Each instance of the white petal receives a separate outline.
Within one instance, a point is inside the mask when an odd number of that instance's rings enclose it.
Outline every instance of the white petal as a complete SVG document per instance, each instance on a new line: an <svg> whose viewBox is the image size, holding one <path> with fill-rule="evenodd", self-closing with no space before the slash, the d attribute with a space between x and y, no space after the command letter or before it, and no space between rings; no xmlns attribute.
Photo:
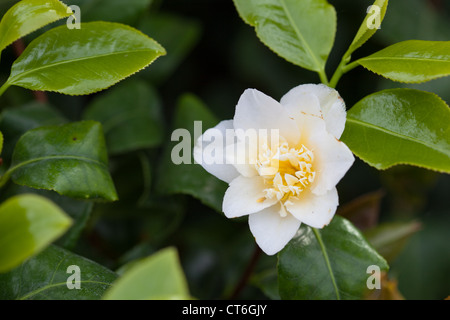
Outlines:
<svg viewBox="0 0 450 320"><path fill-rule="evenodd" d="M226 217L233 218L251 214L262 210L275 204L278 200L274 199L265 199L263 190L267 187L264 184L264 179L259 176L250 178L239 176L230 183L230 185L225 194L223 202L223 211Z"/></svg>
<svg viewBox="0 0 450 320"><path fill-rule="evenodd" d="M241 96L236 107L234 119L234 129L253 130L265 129L270 130L272 129L279 130L279 135L283 137L291 144L297 144L299 137L299 130L294 121L286 110L281 104L269 96L255 89L247 89Z"/></svg>
<svg viewBox="0 0 450 320"><path fill-rule="evenodd" d="M194 147L194 153L193 151L194 160L201 165L208 172L220 179L228 183L240 175L234 166L226 163L226 130L233 130L233 120L226 120L220 122L216 127L206 130L204 134L198 138ZM208 136L212 137L210 133L214 133L214 129L216 133L221 133L221 137L216 135L215 134L215 139L210 139L213 141L208 141ZM207 151L214 149L216 157L212 158L211 153Z"/></svg>
<svg viewBox="0 0 450 320"><path fill-rule="evenodd" d="M336 188L334 188L323 195L318 196L310 192L301 193L299 199L291 199L286 205L287 210L294 216L303 223L315 228L322 228L326 225L329 224L335 213L338 205L338 196Z"/></svg>
<svg viewBox="0 0 450 320"><path fill-rule="evenodd" d="M301 85L292 89L281 98L280 102L283 107L287 108L292 115L296 117L300 114L305 114L313 115L318 117L322 117L322 112L319 98L313 92L316 85L309 84L307 85Z"/></svg>
<svg viewBox="0 0 450 320"><path fill-rule="evenodd" d="M287 97L293 99L285 99L286 96L282 99L283 105L290 115L295 121L300 132L300 138L298 146L301 144L306 144L310 136L314 135L318 132L327 132L326 125L321 112L319 100L315 95L307 92L298 92L294 99L294 95L288 96Z"/></svg>
<svg viewBox="0 0 450 320"><path fill-rule="evenodd" d="M258 147L257 143L248 143L248 141L234 143L227 146L225 151L226 153L226 159L227 163L233 165L239 174L245 177L253 177L259 174L258 173L255 167L258 153Z"/></svg>
<svg viewBox="0 0 450 320"><path fill-rule="evenodd" d="M291 215L288 214L286 217L281 217L279 213L280 205L276 205L271 207L250 215L249 218L249 227L258 245L267 255L271 255L275 254L284 248L287 243L293 238L300 226L301 222Z"/></svg>
<svg viewBox="0 0 450 320"><path fill-rule="evenodd" d="M345 103L337 91L322 84L307 84L295 87L282 97L281 102L282 106L293 105L297 105L300 110L304 112L310 112L310 108L308 108L308 104L304 102L306 95L311 94L318 98L323 117L326 123L328 133L329 132L339 139L345 127L346 117L346 112Z"/></svg>
<svg viewBox="0 0 450 320"><path fill-rule="evenodd" d="M316 173L314 182L311 187L311 191L316 194L319 195L323 194L335 187L350 168L354 162L354 158L353 154L347 146L330 134L317 132L319 133L311 136L308 143L313 149L313 151L315 158L313 165Z"/></svg>

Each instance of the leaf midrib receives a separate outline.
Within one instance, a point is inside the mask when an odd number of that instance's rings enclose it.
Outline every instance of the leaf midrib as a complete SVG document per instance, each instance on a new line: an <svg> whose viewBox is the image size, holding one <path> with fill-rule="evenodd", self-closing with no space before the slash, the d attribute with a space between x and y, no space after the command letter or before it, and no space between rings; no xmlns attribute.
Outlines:
<svg viewBox="0 0 450 320"><path fill-rule="evenodd" d="M38 289L32 291L22 296L17 298L17 300L25 300L44 291L57 287L67 285L67 282L59 282L61 283L56 283L47 285ZM95 284L111 286L111 284L109 283L97 281L90 280L86 280L84 281L80 281L80 284Z"/></svg>
<svg viewBox="0 0 450 320"><path fill-rule="evenodd" d="M349 118L345 121L350 122L366 127L377 130L390 135L413 142L419 144L436 151L449 157L450 157L450 153L437 147L434 145L429 145L424 141L419 140L415 138L404 135L376 125L353 118Z"/></svg>
<svg viewBox="0 0 450 320"><path fill-rule="evenodd" d="M317 71L323 71L323 67L322 66L313 52L307 42L302 35L296 24L294 23L293 19L288 10L286 6L285 0L280 0L283 10L294 30L301 43L303 44L309 55L313 60L313 61L317 68Z"/></svg>
<svg viewBox="0 0 450 320"><path fill-rule="evenodd" d="M11 85L15 84L15 81L19 80L30 73L34 73L39 71L59 66L66 64L74 63L82 61L94 60L100 58L108 56L120 55L125 54L145 52L154 52L150 49L141 49L139 50L131 50L116 52L97 55L93 56L77 58L57 62L48 64L35 68L31 69L28 71L22 72L15 75L7 80L7 83ZM157 54L161 54L155 50Z"/></svg>
<svg viewBox="0 0 450 320"><path fill-rule="evenodd" d="M403 57L386 57L388 56L382 57L384 56L378 57L372 57L368 56L359 60L358 62L362 61L362 62L366 61L381 60L397 60L414 61L418 61L426 63L432 62L445 63L449 63L450 65L450 61L446 60L442 60L434 58L429 58L431 59L425 58Z"/></svg>
<svg viewBox="0 0 450 320"><path fill-rule="evenodd" d="M330 276L333 286L337 300L340 300L340 295L339 290L333 270L331 266L331 265L327 251L327 250L324 244L321 236L319 231L315 228L311 228L317 240L321 250Z"/></svg>
<svg viewBox="0 0 450 320"><path fill-rule="evenodd" d="M9 175L11 174L16 170L24 166L26 166L32 163L37 162L49 160L62 160L66 159L71 160L78 160L80 161L93 163L104 168L105 169L107 169L107 166L103 163L97 160L84 157L80 156L74 156L59 155L55 156L50 156L34 158L26 161L24 161L10 168L7 172Z"/></svg>

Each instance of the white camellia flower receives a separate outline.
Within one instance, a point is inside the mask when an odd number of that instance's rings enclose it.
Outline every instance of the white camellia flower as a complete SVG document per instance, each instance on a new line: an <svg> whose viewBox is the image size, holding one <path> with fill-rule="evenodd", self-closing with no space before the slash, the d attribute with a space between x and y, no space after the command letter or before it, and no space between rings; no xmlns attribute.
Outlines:
<svg viewBox="0 0 450 320"><path fill-rule="evenodd" d="M353 154L344 143L338 140L344 130L346 119L345 104L337 91L324 85L307 84L292 88L279 102L255 89L247 89L240 98L236 107L234 119L220 122L216 127L208 130L198 139L194 148L194 159L210 173L230 184L223 199L223 212L229 219L249 215L249 227L261 249L268 255L272 255L280 251L294 236L302 222L314 228L322 228L331 222L338 205L337 184L354 162ZM229 139L230 133L234 133L233 139ZM219 139L217 132L224 138Z"/></svg>

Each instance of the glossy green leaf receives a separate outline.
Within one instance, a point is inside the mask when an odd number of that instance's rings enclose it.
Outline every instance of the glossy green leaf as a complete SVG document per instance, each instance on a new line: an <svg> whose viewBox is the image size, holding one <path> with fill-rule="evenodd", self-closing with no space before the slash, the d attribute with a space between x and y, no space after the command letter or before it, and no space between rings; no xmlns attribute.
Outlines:
<svg viewBox="0 0 450 320"><path fill-rule="evenodd" d="M0 299L5 300L93 300L100 299L106 290L117 277L115 273L100 265L83 257L79 256L68 251L52 245L35 257L28 260L19 267L8 273L4 274L0 274ZM71 266L79 266L80 275L80 289L69 289L66 283L75 284L77 279L69 279L69 277L74 276L76 272L67 269Z"/></svg>
<svg viewBox="0 0 450 320"><path fill-rule="evenodd" d="M374 248L390 263L400 254L410 237L421 229L421 223L414 221L410 221L406 222L389 222L383 223L365 232L365 236Z"/></svg>
<svg viewBox="0 0 450 320"><path fill-rule="evenodd" d="M155 90L142 81L133 80L124 82L124 83L114 88L94 100L87 108L84 113L83 118L95 120L101 122L104 130L108 151L112 154L123 153L139 149L155 147L161 143L163 138L163 120L161 110L161 104L158 96Z"/></svg>
<svg viewBox="0 0 450 320"><path fill-rule="evenodd" d="M367 57L357 60L357 62L369 70L373 72L395 81L410 83L419 83L450 75L450 41L430 41L410 40L394 44Z"/></svg>
<svg viewBox="0 0 450 320"><path fill-rule="evenodd" d="M369 164L378 169L385 169L398 164L408 164L444 172L450 172L450 109L439 97L432 93L410 89L393 89L378 92L364 98L351 108L347 115L346 128L341 138L356 155Z"/></svg>
<svg viewBox="0 0 450 320"><path fill-rule="evenodd" d="M368 12L355 37L353 41L348 50L351 53L360 47L372 37L381 26L381 24L385 16L388 4L388 0L375 0L372 6Z"/></svg>
<svg viewBox="0 0 450 320"><path fill-rule="evenodd" d="M306 299L311 300L346 299L360 299L367 288L367 280L370 275L367 271L368 266L376 265L384 272L388 269L387 263L368 243L357 229L347 220L336 215L330 224L321 230L316 230L304 225L300 229L297 234L279 254L278 267L278 280L280 297L284 299Z"/></svg>
<svg viewBox="0 0 450 320"><path fill-rule="evenodd" d="M301 1L295 0L233 0L242 19L255 28L257 35L261 41L276 53L288 61L304 68L319 72L324 70L327 59L333 45L336 29L336 13L334 7L324 0L305 0Z"/></svg>
<svg viewBox="0 0 450 320"><path fill-rule="evenodd" d="M72 95L78 95L89 94L109 87L123 79L146 67L157 58L165 53L164 49L156 42L139 31L126 25L108 22L92 22L82 24L80 29L69 29L65 26L57 27L48 31L30 43L26 49L13 65L6 86L14 85L33 90L52 91Z"/></svg>
<svg viewBox="0 0 450 320"><path fill-rule="evenodd" d="M67 3L78 5L81 11L81 20L84 22L101 20L102 21L106 21L117 22L127 24L133 24L142 12L148 9L153 0L75 0L71 0Z"/></svg>
<svg viewBox="0 0 450 320"><path fill-rule="evenodd" d="M103 199L111 201L117 200L117 195L108 170L108 159L101 125L93 121L83 121L60 126L52 126L42 127L28 131L19 139L13 154L11 166L2 178L1 182L5 183L10 176L15 183L34 188L52 190L64 195L76 198L89 199Z"/></svg>
<svg viewBox="0 0 450 320"><path fill-rule="evenodd" d="M157 190L164 194L188 194L198 199L207 205L220 212L222 211L222 202L224 194L227 188L227 184L207 172L199 165L194 163L192 155L192 149L197 138L206 130L214 126L218 123L217 119L199 99L191 95L184 95L179 101L175 114L173 129L185 129L186 136L176 137L173 140L180 139L177 141L173 141L167 145L162 156L161 164L158 170L157 185ZM188 162L186 163L175 164L171 157L173 151L176 156L187 154ZM194 131L194 121L202 121L201 127ZM174 151L173 147L182 148L179 152Z"/></svg>
<svg viewBox="0 0 450 320"><path fill-rule="evenodd" d="M22 0L9 9L3 17L0 23L0 52L6 47L15 41L36 30L50 23L69 16L72 14L68 7L58 0L48 0L44 1L40 0Z"/></svg>
<svg viewBox="0 0 450 320"><path fill-rule="evenodd" d="M106 293L104 297L105 300L175 300L190 299L187 283L179 261L177 252L175 248L167 248L149 257L137 262L134 262Z"/></svg>
<svg viewBox="0 0 450 320"><path fill-rule="evenodd" d="M0 205L0 272L6 272L16 267L26 259L34 255L39 252L52 242L63 234L71 226L71 219L57 206L46 198L31 194L25 194L10 198Z"/></svg>
<svg viewBox="0 0 450 320"><path fill-rule="evenodd" d="M153 14L144 18L139 26L140 30L150 36L154 35L156 41L162 45L166 49L169 54L162 59L158 59L149 69L144 70L143 75L154 82L161 83L171 76L176 69L193 49L200 39L201 32L201 28L198 21L181 16L170 14L161 13Z"/></svg>

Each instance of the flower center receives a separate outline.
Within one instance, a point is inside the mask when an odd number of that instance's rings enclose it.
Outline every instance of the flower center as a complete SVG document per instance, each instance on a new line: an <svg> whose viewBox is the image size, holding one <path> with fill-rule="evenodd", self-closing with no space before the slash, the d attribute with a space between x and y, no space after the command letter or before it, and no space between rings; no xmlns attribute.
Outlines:
<svg viewBox="0 0 450 320"><path fill-rule="evenodd" d="M267 188L263 190L265 195L261 200L272 199L275 197L281 204L281 208L280 215L283 217L287 215L285 204L289 203L290 199L296 198L314 181L316 172L313 170L314 153L302 144L300 148L290 148L287 142L283 142L278 148L274 150L270 149L267 145L263 145L260 150L258 159L256 164L256 168L258 172L264 179Z"/></svg>

